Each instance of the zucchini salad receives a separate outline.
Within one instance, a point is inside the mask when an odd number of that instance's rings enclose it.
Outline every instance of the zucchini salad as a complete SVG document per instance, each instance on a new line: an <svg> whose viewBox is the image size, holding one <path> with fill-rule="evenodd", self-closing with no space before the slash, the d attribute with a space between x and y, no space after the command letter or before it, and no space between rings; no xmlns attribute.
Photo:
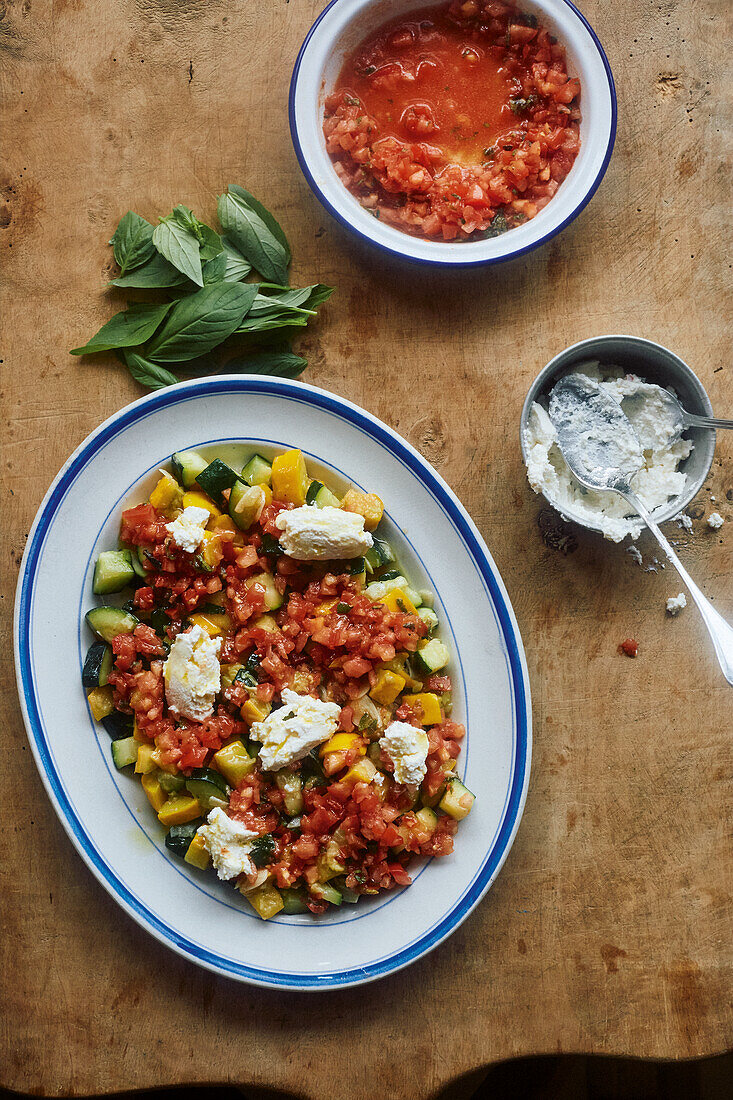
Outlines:
<svg viewBox="0 0 733 1100"><path fill-rule="evenodd" d="M96 606L85 617L94 636L81 673L92 715L109 732L114 766L133 770L166 834L166 847L192 867L232 882L263 920L279 914L315 914L409 883L412 857L449 855L459 821L470 813L474 798L455 773L465 728L452 720L448 649L439 637L432 596L412 586L379 528L384 511L380 497L351 488L343 496L309 476L303 454L295 448L268 459L254 453L241 470L196 451L176 452L146 501L122 512L118 548L99 553L92 588L98 598L122 592L114 606Z"/></svg>

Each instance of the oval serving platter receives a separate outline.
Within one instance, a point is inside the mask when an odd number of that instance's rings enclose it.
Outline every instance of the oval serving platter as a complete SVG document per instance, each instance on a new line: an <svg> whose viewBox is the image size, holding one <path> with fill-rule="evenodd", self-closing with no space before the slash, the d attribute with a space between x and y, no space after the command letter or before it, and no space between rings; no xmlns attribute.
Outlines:
<svg viewBox="0 0 733 1100"><path fill-rule="evenodd" d="M530 691L522 643L505 587L480 534L452 491L416 450L382 422L354 404L311 386L276 378L220 376L180 384L142 398L111 417L83 442L58 474L41 505L28 540L18 584L15 614L16 675L26 728L40 774L60 821L88 867L124 910L165 945L214 972L258 985L294 990L332 989L375 980L412 963L443 941L475 907L498 874L518 828L528 785L531 751ZM82 615L95 602L91 592L93 562L99 551L116 545L121 510L144 499L173 450L229 445L233 457L244 443L267 449L302 448L309 464L337 481L376 491L385 502L385 532L415 580L434 592L454 681L454 717L467 726L458 772L477 797L472 814L460 825L453 855L412 865L413 884L320 918L289 916L261 922L236 890L177 861L164 847L164 835L138 783L112 766L108 735L92 721L80 680L82 658L91 639Z"/></svg>

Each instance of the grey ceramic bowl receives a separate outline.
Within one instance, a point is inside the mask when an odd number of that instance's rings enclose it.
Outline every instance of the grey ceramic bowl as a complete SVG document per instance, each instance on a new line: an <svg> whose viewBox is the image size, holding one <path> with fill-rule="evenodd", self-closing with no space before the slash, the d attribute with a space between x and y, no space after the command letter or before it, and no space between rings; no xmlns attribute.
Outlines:
<svg viewBox="0 0 733 1100"><path fill-rule="evenodd" d="M529 391L522 410L520 425L520 442L525 465L527 461L526 431L530 407L539 397L549 394L555 382L564 375L576 370L581 363L596 359L603 364L616 365L648 381L673 390L683 406L691 413L713 416L713 410L705 389L690 367L675 354L662 346L646 339L627 335L606 335L592 338L570 346L551 360L538 375ZM710 470L715 448L715 433L714 429L696 428L683 433L695 443L691 454L679 467L687 476L685 491L654 512L655 521L662 522L672 518L684 510L700 490ZM558 509L564 517L592 530L600 531L600 527L591 524L571 511ZM553 507L558 508L548 496L543 495Z"/></svg>

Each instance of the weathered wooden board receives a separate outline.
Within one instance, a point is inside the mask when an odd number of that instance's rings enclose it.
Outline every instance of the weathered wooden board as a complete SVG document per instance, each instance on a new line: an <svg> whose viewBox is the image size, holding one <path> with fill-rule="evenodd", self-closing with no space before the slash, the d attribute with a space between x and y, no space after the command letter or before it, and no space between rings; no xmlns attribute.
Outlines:
<svg viewBox="0 0 733 1100"><path fill-rule="evenodd" d="M731 412L731 117L722 92L730 76L731 7L725 0L584 5L609 52L620 92L620 135L608 177L587 212L547 248L502 268L467 274L417 274L355 243L319 208L298 171L287 130L286 91L296 49L322 4L309 0L5 0L2 12L3 157L0 226L3 272L2 410L3 715L0 1028L0 1084L27 1092L89 1094L168 1083L228 1081L280 1087L308 1097L372 1097L418 1099L470 1069L517 1054L563 1050L680 1058L726 1050L733 1040L730 814L733 772L731 700L694 607L673 621L664 617L664 600L680 588L670 572L644 573L624 551L581 532L565 531L526 486L516 435L521 402L536 371L563 346L594 333L629 331L669 344L696 368L718 410ZM104 242L129 206L152 218L179 200L212 215L215 192L229 181L242 181L277 210L294 244L294 279L334 283L339 291L301 343L311 360L307 379L363 404L408 437L455 487L480 526L505 577L525 639L534 693L535 760L524 823L505 869L487 899L447 944L408 971L362 990L328 995L276 995L214 978L168 953L124 915L90 876L57 823L33 766L15 697L9 637L13 585L29 524L54 473L87 432L140 391L112 359L85 363L66 354L110 316L111 299L101 291L111 258ZM699 511L714 497L728 522L718 534L698 519L690 536L672 527L690 569L729 617L733 615L733 450L722 437ZM636 662L616 654L617 642L631 634L641 643Z"/></svg>

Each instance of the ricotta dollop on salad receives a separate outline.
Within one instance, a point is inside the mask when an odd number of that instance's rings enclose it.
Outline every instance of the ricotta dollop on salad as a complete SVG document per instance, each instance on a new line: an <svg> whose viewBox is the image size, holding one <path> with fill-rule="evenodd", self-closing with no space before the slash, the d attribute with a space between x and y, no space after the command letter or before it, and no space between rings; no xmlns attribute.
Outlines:
<svg viewBox="0 0 733 1100"><path fill-rule="evenodd" d="M665 505L684 491L687 476L678 466L692 453L693 443L685 438L675 439L676 425L653 387L634 374L625 374L620 367L602 365L596 360L579 365L576 373L595 382L620 405L636 432L643 455L644 465L631 481L632 489L650 512ZM569 469L560 450L556 430L548 414L546 400L542 399L532 404L525 432L528 480L536 493L544 493L560 512L573 518L578 516L591 524L599 526L606 538L619 543L628 535L637 539L645 526L639 518L629 515L629 506L619 494L611 491L592 491L581 486Z"/></svg>
<svg viewBox="0 0 733 1100"><path fill-rule="evenodd" d="M411 882L409 864L415 856L444 856L451 853L459 821L469 814L475 799L456 774L464 727L452 719L450 657L430 595L411 585L381 529L384 508L379 496L351 488L344 494L309 475L303 453L295 449L267 458L255 453L241 466L194 451L176 452L145 501L122 512L118 548L101 552L95 566L93 588L97 596L128 594L90 610L85 618L95 637L84 662L82 677L92 715L110 733L112 758L118 769L132 768L166 833L166 847L185 862L233 884L264 920L281 913L319 913Z"/></svg>

